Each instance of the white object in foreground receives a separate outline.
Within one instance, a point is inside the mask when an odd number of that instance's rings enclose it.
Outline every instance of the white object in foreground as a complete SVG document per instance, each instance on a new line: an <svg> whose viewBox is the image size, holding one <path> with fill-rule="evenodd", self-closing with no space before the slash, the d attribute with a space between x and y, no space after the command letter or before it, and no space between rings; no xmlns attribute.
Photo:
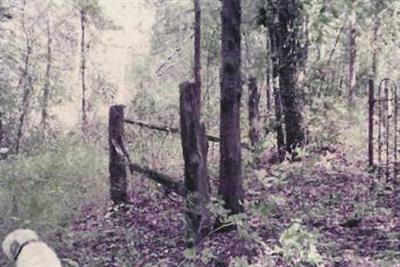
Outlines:
<svg viewBox="0 0 400 267"><path fill-rule="evenodd" d="M2 244L2 247L5 254L10 260L14 261L17 267L62 267L61 263L56 254L50 247L40 240L38 236L34 231L27 229L18 229L6 236Z"/></svg>
<svg viewBox="0 0 400 267"><path fill-rule="evenodd" d="M1 147L0 150L0 154L7 154L9 152L9 148L5 147Z"/></svg>

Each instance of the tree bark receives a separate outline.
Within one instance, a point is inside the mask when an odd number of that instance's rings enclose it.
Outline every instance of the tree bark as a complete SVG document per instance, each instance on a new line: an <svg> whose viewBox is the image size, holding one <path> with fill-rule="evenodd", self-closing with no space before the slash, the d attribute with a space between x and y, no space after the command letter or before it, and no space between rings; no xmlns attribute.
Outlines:
<svg viewBox="0 0 400 267"><path fill-rule="evenodd" d="M3 113L0 112L0 148L2 147L3 143L4 134L3 123Z"/></svg>
<svg viewBox="0 0 400 267"><path fill-rule="evenodd" d="M380 20L378 16L380 9L381 2L380 1L376 1L375 6L374 22L373 35L373 56L372 61L373 59L372 66L373 78L376 83L378 80L378 75L379 55L379 43L378 45L379 39L379 31L381 24Z"/></svg>
<svg viewBox="0 0 400 267"><path fill-rule="evenodd" d="M257 81L255 77L251 77L249 80L248 90L249 88L248 108L249 130L249 137L252 148L256 148L256 147L260 140L260 122L259 105L260 95L258 92Z"/></svg>
<svg viewBox="0 0 400 267"><path fill-rule="evenodd" d="M220 123L220 136L221 140L220 147L220 168L219 187L218 191L224 202L225 208L229 209L232 214L239 213L243 211L242 203L244 195L242 186L241 169L240 127L240 102L242 90L241 77L241 0L222 0L222 9L221 13L222 27L222 40L221 44L222 64L220 74L221 102Z"/></svg>
<svg viewBox="0 0 400 267"><path fill-rule="evenodd" d="M357 31L356 30L356 16L355 9L354 5L356 0L352 0L351 15L350 13L349 20L349 66L348 93L348 97L349 105L353 104L356 88L356 59L357 55L356 38Z"/></svg>
<svg viewBox="0 0 400 267"><path fill-rule="evenodd" d="M373 147L374 141L374 104L375 106L374 80L370 78L369 83L369 92L368 90L369 98L369 102L368 100L369 108L369 117L368 138L368 151L369 167L372 168L374 164L374 145Z"/></svg>
<svg viewBox="0 0 400 267"><path fill-rule="evenodd" d="M266 98L267 104L266 102L267 111L268 115L271 111L271 43L270 38L267 37L267 50L266 69L266 93Z"/></svg>
<svg viewBox="0 0 400 267"><path fill-rule="evenodd" d="M25 68L22 75L20 82L23 88L23 96L22 101L21 114L19 120L19 124L17 132L16 147L15 149L16 153L19 153L21 144L21 140L23 135L23 131L26 118L29 109L31 94L32 86L32 82L31 78L29 74L29 69L31 50L30 46L28 46L28 50L25 59Z"/></svg>
<svg viewBox="0 0 400 267"><path fill-rule="evenodd" d="M270 54L272 67L272 82L274 102L275 120L276 118L275 128L277 136L277 146L279 153L284 151L285 142L284 129L282 123L282 116L283 116L281 96L279 81L280 57L280 39L278 38L279 20L277 5L277 3L273 3L268 6L272 17L267 17L267 24L269 35L271 51Z"/></svg>
<svg viewBox="0 0 400 267"><path fill-rule="evenodd" d="M208 141L205 132L205 127L200 122L200 109L198 97L198 92L194 83L185 82L180 85L180 116L181 136L184 164L184 183L187 194L186 199L186 220L188 228L189 239L188 241L190 246L197 244L205 233L206 226L209 226L209 213L207 208L210 198L210 184L208 176L207 163Z"/></svg>
<svg viewBox="0 0 400 267"><path fill-rule="evenodd" d="M289 0L281 0L279 3L279 29L280 57L279 80L282 101L284 113L286 137L286 151L292 153L295 147L300 146L304 143L304 135L302 111L302 97L303 99L301 80L299 78L306 53L301 45L301 28L303 24L301 3L297 0L293 1Z"/></svg>
<svg viewBox="0 0 400 267"><path fill-rule="evenodd" d="M109 155L110 191L110 196L112 201L116 204L126 203L128 199L127 192L127 185L126 162L124 155L124 151L120 151L124 146L123 142L124 134L124 106L122 105L111 106L109 113Z"/></svg>
<svg viewBox="0 0 400 267"><path fill-rule="evenodd" d="M46 61L47 59L46 65L45 82L43 90L42 107L42 114L41 123L45 131L48 125L48 106L50 90L50 82L51 78L50 77L52 66L52 46L51 29L50 22L48 18L47 23L47 50Z"/></svg>
<svg viewBox="0 0 400 267"><path fill-rule="evenodd" d="M19 118L19 124L17 132L16 144L15 151L17 154L20 150L21 140L23 135L23 131L25 122L29 109L32 87L33 87L32 83L32 79L30 75L30 60L32 52L32 48L31 44L26 27L25 20L25 11L26 1L24 0L23 3L23 8L22 29L24 34L26 49L26 53L24 61L24 66L20 80L17 89L18 91L22 86L23 90L23 93L21 109L21 114Z"/></svg>
<svg viewBox="0 0 400 267"><path fill-rule="evenodd" d="M201 5L200 0L194 0L195 16L195 23L194 27L195 31L194 36L194 51L195 49L194 58L194 74L195 86L196 94L197 94L196 98L199 102L199 106L201 109Z"/></svg>
<svg viewBox="0 0 400 267"><path fill-rule="evenodd" d="M81 34L81 75L82 97L81 101L82 123L82 129L84 134L86 132L87 124L87 115L86 90L87 92L86 85L85 77L86 73L86 60L85 43L86 21L86 11L82 10L80 12Z"/></svg>

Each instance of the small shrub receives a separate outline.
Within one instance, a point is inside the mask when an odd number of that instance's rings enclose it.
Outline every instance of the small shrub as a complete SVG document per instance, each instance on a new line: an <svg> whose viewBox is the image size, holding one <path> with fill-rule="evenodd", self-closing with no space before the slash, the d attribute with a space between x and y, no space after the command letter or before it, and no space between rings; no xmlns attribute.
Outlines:
<svg viewBox="0 0 400 267"><path fill-rule="evenodd" d="M321 256L318 252L316 247L318 240L316 236L305 229L304 228L299 220L296 220L290 227L283 232L279 239L280 243L280 247L276 248L276 252L283 254L285 260L293 266L302 266L305 264L311 264L317 266L321 266L323 261Z"/></svg>

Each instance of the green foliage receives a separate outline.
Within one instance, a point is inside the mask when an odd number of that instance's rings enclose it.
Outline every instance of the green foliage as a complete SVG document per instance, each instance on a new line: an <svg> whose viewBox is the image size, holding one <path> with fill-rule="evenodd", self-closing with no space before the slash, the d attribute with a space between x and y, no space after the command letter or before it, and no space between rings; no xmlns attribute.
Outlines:
<svg viewBox="0 0 400 267"><path fill-rule="evenodd" d="M28 227L41 230L44 232L61 227L65 227L78 209L84 202L99 199L107 193L107 185L104 179L106 167L105 152L99 154L99 148L92 145L77 143L60 143L55 147L51 147L45 152L29 156L20 155L0 162L0 212L5 226L0 232L0 236L6 232L17 227Z"/></svg>
<svg viewBox="0 0 400 267"><path fill-rule="evenodd" d="M276 248L276 251L283 254L284 258L293 266L306 266L303 264L312 264L318 266L322 266L323 260L316 247L318 241L317 237L313 234L309 232L301 225L301 221L295 220L291 226L282 233L279 240L280 244L280 247Z"/></svg>
<svg viewBox="0 0 400 267"><path fill-rule="evenodd" d="M257 232L253 231L250 224L249 215L245 213L234 214L230 214L230 210L226 209L224 206L224 201L219 198L212 198L212 200L208 207L209 211L213 215L214 219L216 219L222 224L214 231L222 230L233 226L237 229L239 236L245 240L247 240L262 244L264 243L261 238Z"/></svg>
<svg viewBox="0 0 400 267"><path fill-rule="evenodd" d="M193 267L197 267L196 263L200 263L205 265L203 266L208 266L210 263L215 257L212 252L209 248L204 248L199 251L199 249L195 247L196 248L190 248L186 249L183 251L184 261L184 266Z"/></svg>
<svg viewBox="0 0 400 267"><path fill-rule="evenodd" d="M247 267L251 266L246 256L241 256L243 257L238 257L234 258L231 264L229 265L232 267Z"/></svg>
<svg viewBox="0 0 400 267"><path fill-rule="evenodd" d="M224 201L220 198L218 198L212 197L210 204L208 205L208 209L213 216L219 220L222 224L221 228L232 224L231 220L229 219L229 215L230 211L224 207Z"/></svg>
<svg viewBox="0 0 400 267"><path fill-rule="evenodd" d="M322 99L316 99L313 104L305 108L304 122L308 131L307 138L307 142L312 145L320 148L332 144L337 144L342 133L342 129L346 124L348 117L346 117L348 110L344 103L340 103L334 97L327 97Z"/></svg>

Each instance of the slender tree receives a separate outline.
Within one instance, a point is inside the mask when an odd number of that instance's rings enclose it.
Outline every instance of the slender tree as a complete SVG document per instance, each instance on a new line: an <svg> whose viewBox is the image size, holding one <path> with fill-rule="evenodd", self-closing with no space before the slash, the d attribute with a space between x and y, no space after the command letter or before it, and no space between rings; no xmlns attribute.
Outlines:
<svg viewBox="0 0 400 267"><path fill-rule="evenodd" d="M85 50L86 42L85 40L86 28L87 12L83 6L80 10L80 16L81 38L81 67L80 65L81 71L81 76L82 96L81 101L82 123L82 128L84 132L86 130L87 122L87 107L86 90L87 92L86 85L86 48Z"/></svg>
<svg viewBox="0 0 400 267"><path fill-rule="evenodd" d="M220 168L219 187L218 191L225 203L225 208L230 210L232 214L243 212L242 200L243 202L243 193L241 173L241 157L240 134L240 102L242 90L241 77L241 0L222 0L222 9L221 13L222 27L222 39L221 46L222 64L220 74L221 102L220 119L220 136L221 140L220 147Z"/></svg>
<svg viewBox="0 0 400 267"><path fill-rule="evenodd" d="M89 92L93 93L93 90L89 90L87 79L87 74L91 71L88 67L88 52L90 45L96 42L96 37L93 30L101 31L106 29L111 30L117 29L113 22L104 15L98 0L74 0L79 14L80 26L80 68L81 90L82 95L81 100L82 129L85 134L87 128L89 107L91 103L89 103ZM92 99L93 95L90 96Z"/></svg>
<svg viewBox="0 0 400 267"><path fill-rule="evenodd" d="M356 36L357 32L356 27L356 15L355 6L356 0L352 0L351 3L351 9L349 17L349 62L348 69L349 67L348 88L348 96L349 104L353 103L356 87L356 71L357 73L356 66L357 51Z"/></svg>
<svg viewBox="0 0 400 267"><path fill-rule="evenodd" d="M252 148L256 148L260 140L260 125L259 117L260 119L259 109L259 105L260 95L258 91L257 83L257 79L254 77L250 77L248 87L249 91L248 104L248 108L249 130L249 137Z"/></svg>
<svg viewBox="0 0 400 267"><path fill-rule="evenodd" d="M195 31L194 36L194 71L195 87L197 94L197 99L199 103L198 107L201 108L201 5L200 0L194 0L195 18L195 22L194 27Z"/></svg>
<svg viewBox="0 0 400 267"><path fill-rule="evenodd" d="M379 63L379 34L381 26L381 19L379 18L379 14L384 8L384 1L382 0L375 0L377 1L373 1L373 19L374 23L373 30L373 47L372 64L372 68L373 78L376 82L378 80L379 72L379 67L378 69Z"/></svg>
<svg viewBox="0 0 400 267"><path fill-rule="evenodd" d="M25 44L24 66L22 72L18 85L18 89L22 88L23 90L21 109L17 134L15 150L17 154L20 149L21 141L23 134L24 127L28 113L31 100L33 87L31 73L30 75L32 48L32 41L30 37L27 29L25 13L26 1L23 1L22 22L22 28Z"/></svg>
<svg viewBox="0 0 400 267"><path fill-rule="evenodd" d="M268 56L271 57L272 81L274 104L275 117L276 121L275 127L277 136L277 147L280 152L284 151L285 139L283 125L282 126L283 116L282 105L280 88L279 81L280 57L280 49L281 45L279 35L279 25L278 6L278 2L271 0L268 4L266 8L262 13L264 14L263 20L265 20L268 31L270 43L270 52ZM267 10L268 12L264 11Z"/></svg>
<svg viewBox="0 0 400 267"><path fill-rule="evenodd" d="M52 57L52 42L51 29L50 20L48 17L47 22L47 44L46 65L46 69L44 85L43 90L42 106L41 119L41 123L45 130L46 129L48 124L48 109L50 90L51 80L52 62L53 58Z"/></svg>
<svg viewBox="0 0 400 267"><path fill-rule="evenodd" d="M266 87L265 86L266 93L266 105L268 114L268 116L271 111L271 66L271 55L270 57L271 51L271 42L269 37L267 35L266 42L267 55L266 64L266 69L265 73Z"/></svg>
<svg viewBox="0 0 400 267"><path fill-rule="evenodd" d="M0 113L0 147L2 146L3 142L4 133L3 132L3 115L1 111Z"/></svg>

